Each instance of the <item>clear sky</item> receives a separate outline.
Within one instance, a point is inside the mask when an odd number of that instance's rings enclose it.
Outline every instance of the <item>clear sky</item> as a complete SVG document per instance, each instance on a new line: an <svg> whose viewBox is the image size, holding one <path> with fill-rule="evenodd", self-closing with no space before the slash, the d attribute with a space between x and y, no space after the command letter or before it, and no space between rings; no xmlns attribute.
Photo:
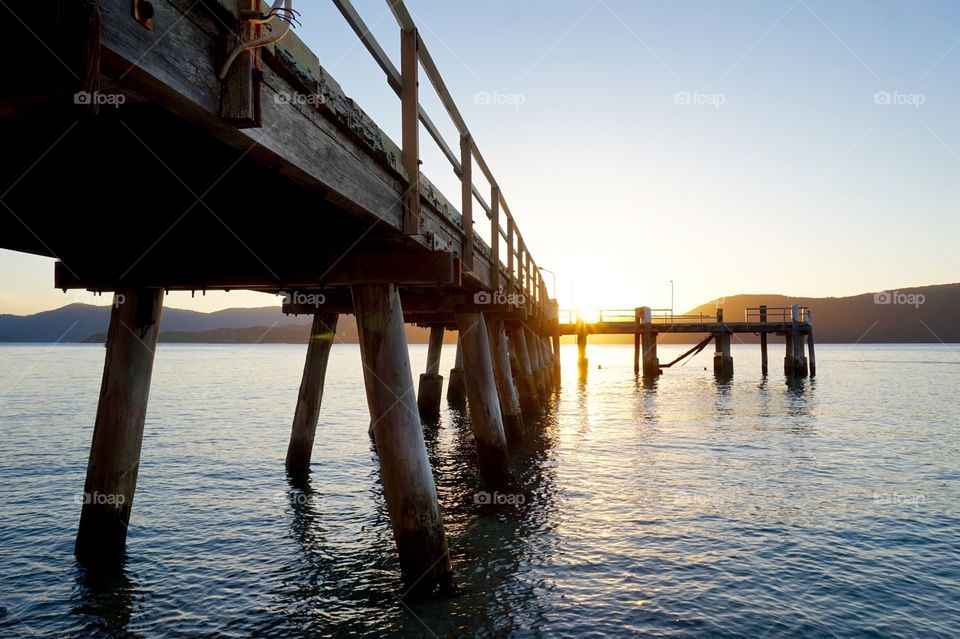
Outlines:
<svg viewBox="0 0 960 639"><path fill-rule="evenodd" d="M497 179L537 262L556 273L561 306L603 307L670 306L670 280L675 280L677 310L733 293L779 293L818 296L839 296L906 286L960 281L960 3L923 0L766 0L762 1L514 0L406 0L426 41ZM397 141L400 104L373 61L328 0L299 0L304 25L298 32L340 84ZM0 312L31 312L84 298L52 291L52 262L0 251ZM398 62L399 29L383 0L355 0L355 5L389 54ZM272 303L265 295L235 292L191 300L189 294L174 295L169 304L205 310ZM424 172L456 203L460 189L450 167L424 134ZM421 83L422 100L455 149L457 137L426 80Z"/></svg>

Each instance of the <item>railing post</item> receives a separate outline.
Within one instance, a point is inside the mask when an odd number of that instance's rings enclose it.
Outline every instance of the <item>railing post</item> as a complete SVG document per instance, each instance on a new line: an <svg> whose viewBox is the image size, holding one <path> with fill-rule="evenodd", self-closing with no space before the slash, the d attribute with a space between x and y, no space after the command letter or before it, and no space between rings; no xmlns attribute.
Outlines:
<svg viewBox="0 0 960 639"><path fill-rule="evenodd" d="M462 257L463 268L468 271L472 271L474 264L473 202L472 183L472 140L470 134L467 133L461 136L461 192L462 196L461 211L464 236L463 240Z"/></svg>
<svg viewBox="0 0 960 639"><path fill-rule="evenodd" d="M518 237L517 264L516 268L517 272L517 288L518 292L525 294L524 258L525 246L522 237Z"/></svg>
<svg viewBox="0 0 960 639"><path fill-rule="evenodd" d="M500 259L499 242L500 238L499 225L499 209L500 211L499 196L500 192L498 186L492 184L491 189L491 236L490 243L491 255L490 259L491 263L491 268L490 285L492 290L497 291L500 287Z"/></svg>
<svg viewBox="0 0 960 639"><path fill-rule="evenodd" d="M527 299L532 303L533 297L533 288L531 264L531 256L528 250L525 255L525 278Z"/></svg>
<svg viewBox="0 0 960 639"><path fill-rule="evenodd" d="M512 292L516 283L516 278L514 270L514 220L508 211L507 218L507 266L509 282L509 286Z"/></svg>
<svg viewBox="0 0 960 639"><path fill-rule="evenodd" d="M417 235L420 231L420 194L419 125L418 80L419 64L418 59L419 37L416 29L401 31L401 67L402 85L401 89L402 125L402 164L408 176L408 188L403 197L402 210L402 232L406 235Z"/></svg>

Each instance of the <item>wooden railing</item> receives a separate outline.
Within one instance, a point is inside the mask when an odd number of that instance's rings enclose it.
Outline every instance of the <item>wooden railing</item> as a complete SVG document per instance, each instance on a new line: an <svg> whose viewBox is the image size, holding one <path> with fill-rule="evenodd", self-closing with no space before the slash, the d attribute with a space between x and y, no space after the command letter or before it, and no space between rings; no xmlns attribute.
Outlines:
<svg viewBox="0 0 960 639"><path fill-rule="evenodd" d="M388 83L401 98L402 138L402 161L410 183L404 199L403 232L411 235L419 233L419 188L420 170L419 123L421 123L450 163L461 184L461 207L463 242L461 256L464 270L473 271L476 248L473 209L474 201L478 202L490 221L490 253L491 269L489 285L493 291L504 288L522 292L530 303L544 306L548 296L543 276L533 259L498 183L478 147L474 138L447 87L403 0L386 0L400 28L401 38L401 69L396 68L349 0L332 0L362 43L387 76ZM432 85L459 135L459 159L418 101L418 84L421 67ZM473 182L474 163L491 187L489 204Z"/></svg>
<svg viewBox="0 0 960 639"><path fill-rule="evenodd" d="M559 323L564 324L576 324L582 321L586 323L616 323L631 322L644 323L642 308L632 309L563 309L559 311ZM652 324L682 323L686 324L697 323L704 324L718 322L718 316L701 313L697 314L674 314L671 309L650 309L650 320ZM754 322L788 323L793 321L793 307L752 307L745 310L745 322ZM812 323L812 313L808 307L797 307L798 321Z"/></svg>
<svg viewBox="0 0 960 639"><path fill-rule="evenodd" d="M752 307L745 309L745 322L777 322L779 323L792 322L794 318L794 307L769 307L762 306L758 307ZM803 322L812 323L812 313L808 307L797 306L797 320Z"/></svg>

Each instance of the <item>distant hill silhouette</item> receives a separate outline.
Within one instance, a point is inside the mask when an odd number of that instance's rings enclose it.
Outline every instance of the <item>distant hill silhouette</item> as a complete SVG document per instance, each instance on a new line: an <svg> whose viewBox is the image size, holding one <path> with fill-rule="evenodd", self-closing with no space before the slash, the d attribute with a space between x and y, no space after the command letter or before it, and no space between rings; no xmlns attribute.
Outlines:
<svg viewBox="0 0 960 639"><path fill-rule="evenodd" d="M163 309L160 342L250 343L306 343L311 318L304 316L285 316L277 306L254 308L233 308L207 313L167 307ZM89 342L104 342L109 322L110 307L74 303L57 309L24 316L0 315L0 342L64 342L68 343ZM357 343L356 323L352 318L343 317L338 324L338 339L348 343ZM409 326L407 330L408 340L412 343L427 343L429 333L427 329ZM455 339L451 333L446 339Z"/></svg>
<svg viewBox="0 0 960 639"><path fill-rule="evenodd" d="M110 307L97 306L75 303L57 309L24 316L0 315L0 340L23 342L81 342L92 335L106 332L109 323ZM172 331L203 331L224 328L246 328L256 326L280 326L309 323L309 317L284 316L276 306L255 308L235 308L208 313L172 308L163 308L162 329Z"/></svg>
<svg viewBox="0 0 960 639"><path fill-rule="evenodd" d="M765 304L770 307L789 306L795 303L810 307L813 312L816 339L822 343L937 343L960 343L960 283L888 290L899 295L898 299L875 299L874 293L838 298L797 298L774 294L764 295L751 294L731 296L698 306L686 313L713 315L718 304L722 304L725 317L730 321L741 321L747 308ZM309 317L285 317L276 306L256 308L234 308L208 313L172 308L163 309L161 342L202 343L306 343ZM111 308L81 304L71 304L61 308L25 316L0 315L0 342L104 342ZM357 341L356 325L352 318L342 318L338 327L338 339L349 344ZM427 329L409 326L407 332L410 343L426 343L428 335ZM632 336L591 336L592 342L632 342ZM686 342L699 340L686 336L661 336L663 342ZM450 333L445 341L452 341L455 337ZM905 303L911 295L914 303ZM753 336L742 336L746 342Z"/></svg>

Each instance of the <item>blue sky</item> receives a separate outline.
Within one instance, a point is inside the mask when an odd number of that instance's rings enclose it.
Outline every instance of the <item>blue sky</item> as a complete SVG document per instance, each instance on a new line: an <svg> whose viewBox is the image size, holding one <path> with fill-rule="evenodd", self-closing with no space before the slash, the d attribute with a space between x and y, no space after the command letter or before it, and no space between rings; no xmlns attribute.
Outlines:
<svg viewBox="0 0 960 639"><path fill-rule="evenodd" d="M669 306L670 280L675 280L678 310L740 291L830 296L960 280L960 119L960 4L947 2L771 0L765 2L593 0L447 2L408 0L407 4L496 177L539 264L556 272L562 306ZM341 86L398 141L400 104L383 75L330 2L297 2L304 25L298 32ZM22 311L54 307L66 301L52 294L52 268L47 261L0 254L0 309ZM392 58L398 61L399 29L383 0L357 0L355 5ZM456 202L460 190L449 166L424 135L424 172ZM171 298L170 305L203 309L269 303L264 296L231 292L192 302L188 295ZM421 83L422 101L455 148L457 138L426 79ZM494 96L492 105L476 99L478 93Z"/></svg>

